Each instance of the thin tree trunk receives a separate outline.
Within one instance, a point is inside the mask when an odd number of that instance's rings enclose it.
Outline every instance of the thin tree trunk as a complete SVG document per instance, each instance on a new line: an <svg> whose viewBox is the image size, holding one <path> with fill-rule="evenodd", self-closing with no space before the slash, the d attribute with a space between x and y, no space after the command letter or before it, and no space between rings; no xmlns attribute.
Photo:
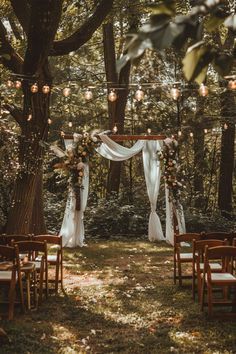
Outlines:
<svg viewBox="0 0 236 354"><path fill-rule="evenodd" d="M220 169L219 182L218 201L218 205L222 215L228 218L232 218L232 204L233 182L234 155L235 124L234 123L235 116L234 115L235 108L234 97L233 93L228 91L222 93L221 97L222 107L221 115L222 119L222 124L221 150Z"/></svg>

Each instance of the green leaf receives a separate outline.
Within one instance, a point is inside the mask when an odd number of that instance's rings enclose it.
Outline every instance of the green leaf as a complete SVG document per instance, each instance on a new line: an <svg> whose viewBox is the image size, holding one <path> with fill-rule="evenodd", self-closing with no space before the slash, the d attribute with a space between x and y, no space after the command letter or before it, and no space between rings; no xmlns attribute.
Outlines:
<svg viewBox="0 0 236 354"><path fill-rule="evenodd" d="M236 30L236 14L234 14L226 18L225 22L224 20L224 25L228 28L232 30L234 33Z"/></svg>
<svg viewBox="0 0 236 354"><path fill-rule="evenodd" d="M214 57L213 51L212 51L211 47L207 46L205 46L203 41L202 41L189 48L182 62L183 64L183 71L185 76L188 81L194 80L198 82L198 83L202 83L203 82L206 75L207 68L209 63L211 62Z"/></svg>
<svg viewBox="0 0 236 354"><path fill-rule="evenodd" d="M175 5L176 7L175 1L171 0L164 0L166 1L161 1L157 4L151 4L146 7L155 15L164 14L170 16L174 16L175 14Z"/></svg>
<svg viewBox="0 0 236 354"><path fill-rule="evenodd" d="M210 32L212 32L218 29L219 26L224 22L224 18L220 18L215 16L210 16L207 20L205 24L206 29Z"/></svg>

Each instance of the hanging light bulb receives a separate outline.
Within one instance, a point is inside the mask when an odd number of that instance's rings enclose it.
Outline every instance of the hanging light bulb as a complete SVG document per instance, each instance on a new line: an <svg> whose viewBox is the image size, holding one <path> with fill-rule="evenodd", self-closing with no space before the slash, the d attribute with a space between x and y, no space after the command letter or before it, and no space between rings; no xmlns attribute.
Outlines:
<svg viewBox="0 0 236 354"><path fill-rule="evenodd" d="M204 129L204 133L207 134L208 130L206 129Z"/></svg>
<svg viewBox="0 0 236 354"><path fill-rule="evenodd" d="M174 86L171 88L170 93L171 97L175 100L177 101L179 97L181 92L180 91L180 90L176 85L175 83Z"/></svg>
<svg viewBox="0 0 236 354"><path fill-rule="evenodd" d="M50 86L46 84L42 87L42 91L44 94L48 94L50 91Z"/></svg>
<svg viewBox="0 0 236 354"><path fill-rule="evenodd" d="M37 93L38 91L38 87L37 83L34 83L31 87L31 92L33 93Z"/></svg>
<svg viewBox="0 0 236 354"><path fill-rule="evenodd" d="M138 89L135 93L135 99L140 102L141 101L144 99L144 92L141 87L140 85Z"/></svg>
<svg viewBox="0 0 236 354"><path fill-rule="evenodd" d="M52 121L49 117L48 122L49 126L52 122Z"/></svg>
<svg viewBox="0 0 236 354"><path fill-rule="evenodd" d="M31 121L32 119L32 114L30 113L27 118L27 121Z"/></svg>
<svg viewBox="0 0 236 354"><path fill-rule="evenodd" d="M114 89L112 89L108 95L108 100L111 102L113 102L117 100L117 95Z"/></svg>
<svg viewBox="0 0 236 354"><path fill-rule="evenodd" d="M224 126L224 130L227 130L228 128L227 122L226 124L225 122L223 128Z"/></svg>
<svg viewBox="0 0 236 354"><path fill-rule="evenodd" d="M12 88L14 84L13 81L9 80L8 79L6 85L8 88Z"/></svg>
<svg viewBox="0 0 236 354"><path fill-rule="evenodd" d="M203 96L204 97L208 95L209 91L208 87L206 86L202 83L200 86L198 91L199 91L200 96Z"/></svg>
<svg viewBox="0 0 236 354"><path fill-rule="evenodd" d="M65 134L62 130L60 134L63 139L65 135Z"/></svg>
<svg viewBox="0 0 236 354"><path fill-rule="evenodd" d="M148 128L147 131L147 132L150 136L151 132L151 128Z"/></svg>
<svg viewBox="0 0 236 354"><path fill-rule="evenodd" d="M179 137L182 136L182 132L180 131L178 131L178 135Z"/></svg>
<svg viewBox="0 0 236 354"><path fill-rule="evenodd" d="M91 90L91 89L88 88L88 90L87 88L84 94L84 97L87 101L92 100L93 96L93 94Z"/></svg>
<svg viewBox="0 0 236 354"><path fill-rule="evenodd" d="M16 80L15 83L15 88L17 89L21 88L22 85L20 80Z"/></svg>
<svg viewBox="0 0 236 354"><path fill-rule="evenodd" d="M64 97L68 97L71 93L71 89L68 87L67 87L63 89L63 93Z"/></svg>
<svg viewBox="0 0 236 354"><path fill-rule="evenodd" d="M117 129L116 123L112 130L115 135L118 131L118 127Z"/></svg>
<svg viewBox="0 0 236 354"><path fill-rule="evenodd" d="M191 131L190 133L190 137L192 138L193 137L193 133Z"/></svg>
<svg viewBox="0 0 236 354"><path fill-rule="evenodd" d="M228 89L231 90L236 90L236 80L231 80L233 79L229 80L228 85Z"/></svg>
<svg viewBox="0 0 236 354"><path fill-rule="evenodd" d="M71 121L68 123L69 128L70 127L74 126L73 125Z"/></svg>

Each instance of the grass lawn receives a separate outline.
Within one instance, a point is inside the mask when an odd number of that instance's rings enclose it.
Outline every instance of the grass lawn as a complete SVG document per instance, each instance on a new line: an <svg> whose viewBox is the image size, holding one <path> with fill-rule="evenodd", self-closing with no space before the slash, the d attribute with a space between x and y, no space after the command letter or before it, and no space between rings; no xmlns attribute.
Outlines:
<svg viewBox="0 0 236 354"><path fill-rule="evenodd" d="M130 353L134 354L145 353L208 353L236 353L236 322L209 321L201 312L197 303L192 302L190 282L184 289L174 285L172 275L173 271L172 248L164 243L151 243L143 239L136 239L132 237L107 240L89 240L88 247L65 250L65 294L61 293L57 296L53 295L36 311L25 315L17 314L13 322L1 321L0 325L8 334L11 343L0 346L0 353L33 353Z"/></svg>

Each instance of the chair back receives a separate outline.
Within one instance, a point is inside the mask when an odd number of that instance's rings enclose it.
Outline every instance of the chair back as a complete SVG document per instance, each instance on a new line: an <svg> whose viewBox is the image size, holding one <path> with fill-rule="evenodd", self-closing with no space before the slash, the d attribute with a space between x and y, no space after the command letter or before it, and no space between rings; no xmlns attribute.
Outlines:
<svg viewBox="0 0 236 354"><path fill-rule="evenodd" d="M229 245L232 245L233 239L235 237L233 233L231 232L202 232L202 238L206 240L214 239L215 240L223 240L227 239Z"/></svg>
<svg viewBox="0 0 236 354"><path fill-rule="evenodd" d="M44 242L45 241L48 243L46 244L50 244L61 245L62 247L62 236L53 235L47 234L43 235L37 235L33 236L33 240L36 241Z"/></svg>
<svg viewBox="0 0 236 354"><path fill-rule="evenodd" d="M202 237L200 233L186 233L184 234L174 234L174 245L180 245L182 241L183 242L188 242L192 243L194 239L195 240L200 240Z"/></svg>
<svg viewBox="0 0 236 354"><path fill-rule="evenodd" d="M208 248L208 246L206 246L205 253L205 270L209 269L209 261L215 259L221 259L222 263L222 271L225 272L232 272L233 268L233 264L236 259L236 247L232 246L220 246Z"/></svg>
<svg viewBox="0 0 236 354"><path fill-rule="evenodd" d="M14 242L23 241L27 241L31 239L31 236L29 235L13 234L9 234L11 235L4 235L5 241L6 244L10 245Z"/></svg>
<svg viewBox="0 0 236 354"><path fill-rule="evenodd" d="M208 240L203 239L199 240L194 240L193 243L193 254L198 256L200 260L203 260L203 258L205 251L207 245L210 248L214 247L227 245L227 240L222 240L210 239Z"/></svg>

